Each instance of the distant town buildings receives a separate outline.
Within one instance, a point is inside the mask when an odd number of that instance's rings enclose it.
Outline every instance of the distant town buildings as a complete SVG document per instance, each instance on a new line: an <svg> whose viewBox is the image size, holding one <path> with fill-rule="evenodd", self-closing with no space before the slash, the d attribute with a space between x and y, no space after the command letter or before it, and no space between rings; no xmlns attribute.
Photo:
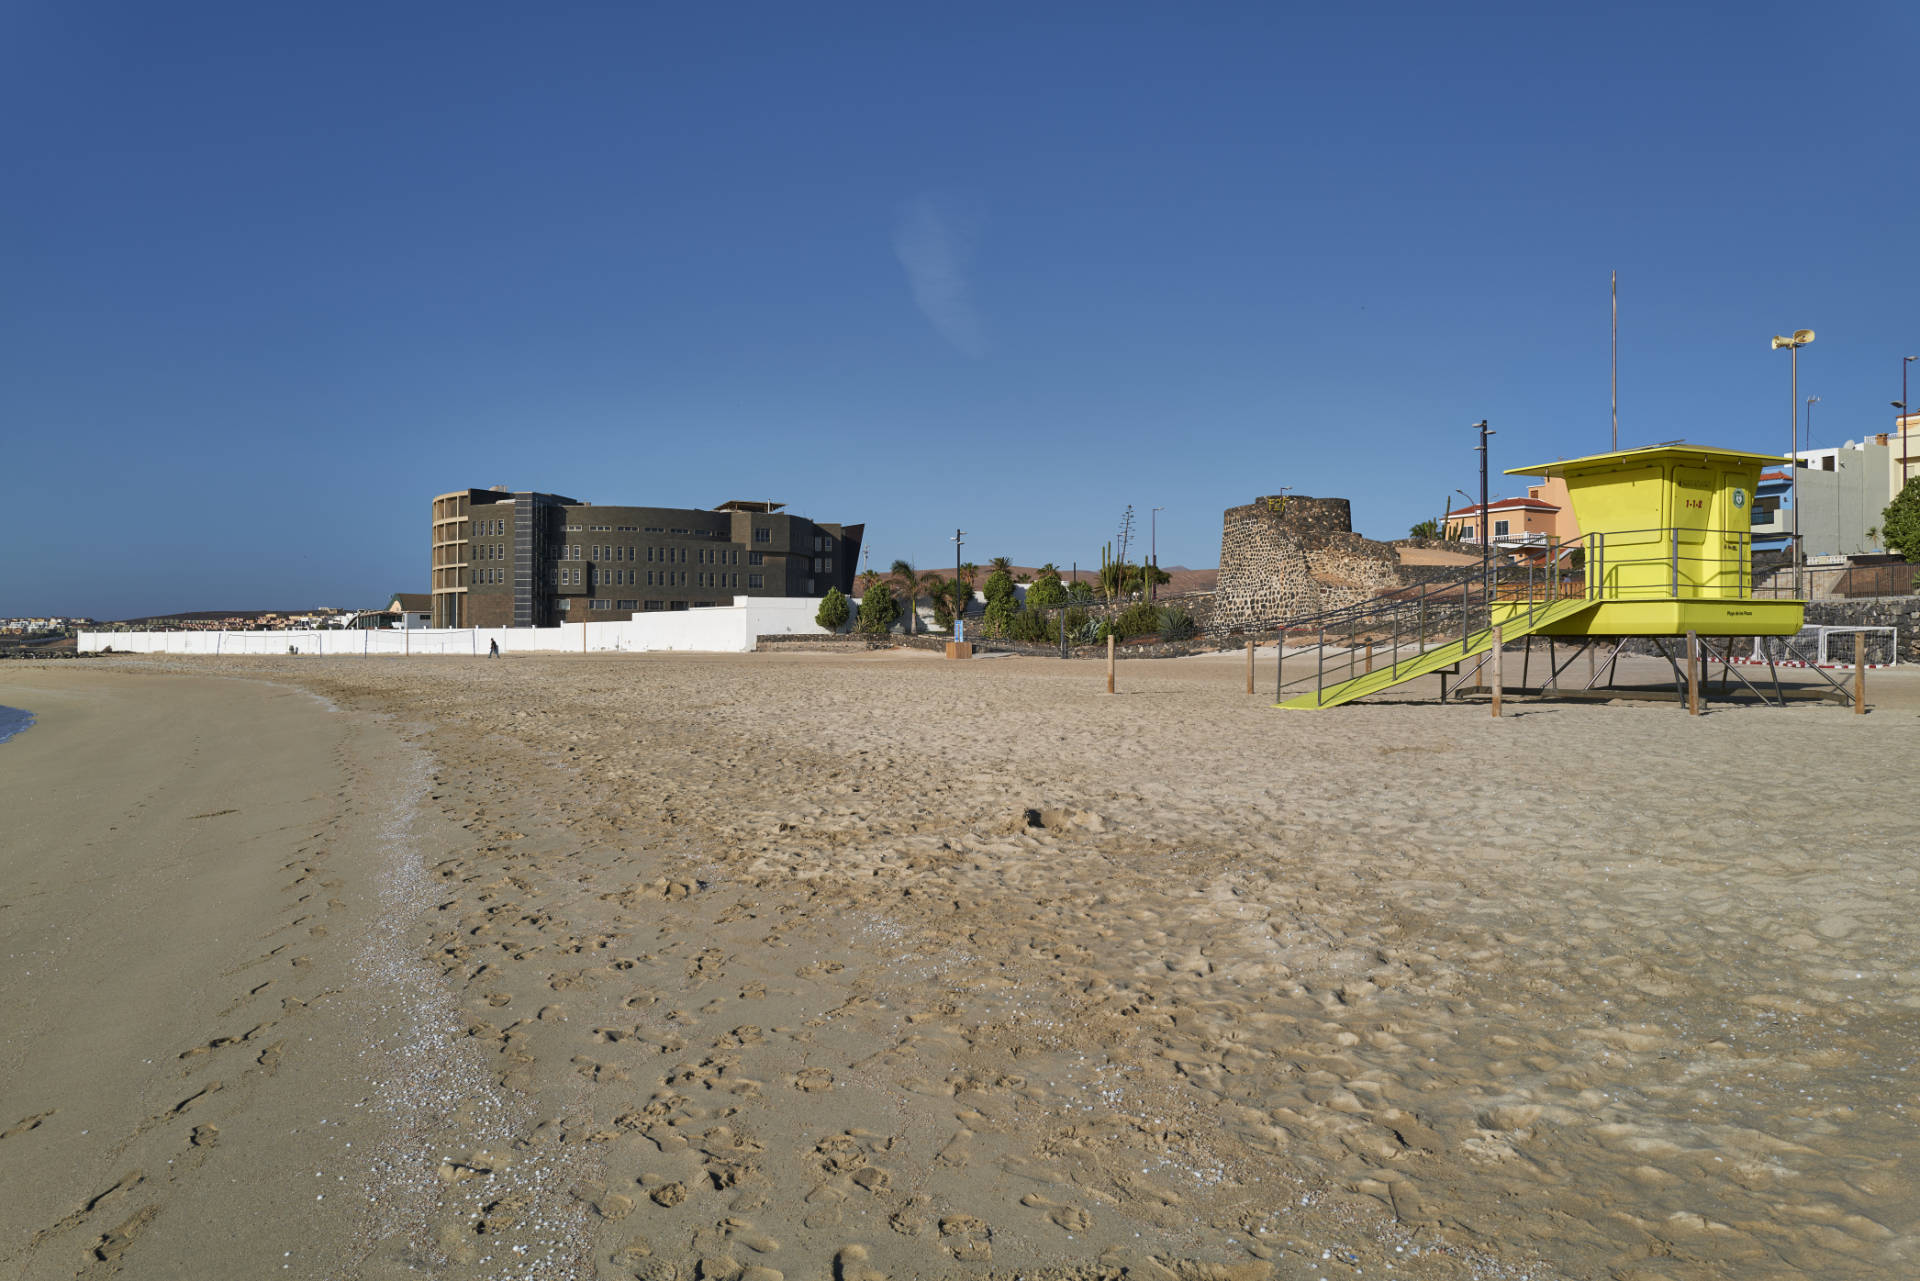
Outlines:
<svg viewBox="0 0 1920 1281"><path fill-rule="evenodd" d="M817 596L851 589L865 526L828 524L784 513L782 503L736 499L709 510L593 505L555 494L498 489L461 489L432 500L430 623L435 627L550 627L559 623L625 619L644 611L689 609L730 604L735 596Z"/></svg>
<svg viewBox="0 0 1920 1281"><path fill-rule="evenodd" d="M81 617L49 616L0 618L0 634L29 635L43 635L67 632L82 627L93 627L94 620Z"/></svg>
<svg viewBox="0 0 1920 1281"><path fill-rule="evenodd" d="M1566 517L1562 518L1563 507L1534 495L1546 486L1531 487L1529 496L1492 500L1487 505L1484 518L1491 529L1490 541L1498 550L1513 550L1530 547L1544 547L1559 537L1562 526L1571 525L1571 507L1565 508ZM1481 529L1482 508L1477 503L1447 512L1445 520L1445 537L1476 545L1488 539ZM1549 482L1560 484L1564 496L1564 482Z"/></svg>
<svg viewBox="0 0 1920 1281"><path fill-rule="evenodd" d="M1752 505L1752 530L1755 552L1789 552L1794 529L1793 506L1799 509L1798 530L1803 558L1865 555L1885 550L1880 530L1883 510L1900 489L1899 469L1892 444L1898 438L1883 434L1831 448L1801 450L1791 477L1785 465L1764 471Z"/></svg>

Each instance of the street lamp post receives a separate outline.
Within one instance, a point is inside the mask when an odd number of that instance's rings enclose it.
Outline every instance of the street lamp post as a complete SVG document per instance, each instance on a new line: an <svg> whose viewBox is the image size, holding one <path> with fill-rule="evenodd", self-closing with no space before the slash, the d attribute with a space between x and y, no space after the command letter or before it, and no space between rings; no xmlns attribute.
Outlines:
<svg viewBox="0 0 1920 1281"><path fill-rule="evenodd" d="M1903 489L1909 479L1909 470L1908 425L1912 415L1909 408L1911 401L1908 392L1908 365L1920 358L1920 356L1909 355L1902 357L1902 393L1901 400L1892 404L1900 411L1900 417L1897 424L1900 430L1901 476Z"/></svg>
<svg viewBox="0 0 1920 1281"><path fill-rule="evenodd" d="M963 641L963 618L965 610L965 603L970 594L961 582L962 552L965 531L958 529L952 539L956 545L956 569L953 587L954 607L954 631L953 640L957 643Z"/></svg>
<svg viewBox="0 0 1920 1281"><path fill-rule="evenodd" d="M1151 572L1147 575L1148 585L1147 599L1151 602L1157 594L1157 513L1165 509L1164 505L1151 508L1150 519L1150 556Z"/></svg>
<svg viewBox="0 0 1920 1281"><path fill-rule="evenodd" d="M1489 429L1487 420L1482 420L1474 425L1480 436L1480 444L1476 447L1480 455L1480 527L1483 567L1483 584L1490 593L1491 551L1488 487L1488 437L1496 433Z"/></svg>
<svg viewBox="0 0 1920 1281"><path fill-rule="evenodd" d="M1791 559L1796 599L1802 596L1801 552L1799 532L1797 494L1799 403L1797 391L1797 353L1800 348L1815 340L1815 332L1810 329L1795 330L1791 337L1774 336L1771 343L1773 349L1789 348L1791 362L1790 409L1789 499L1792 515L1790 530Z"/></svg>

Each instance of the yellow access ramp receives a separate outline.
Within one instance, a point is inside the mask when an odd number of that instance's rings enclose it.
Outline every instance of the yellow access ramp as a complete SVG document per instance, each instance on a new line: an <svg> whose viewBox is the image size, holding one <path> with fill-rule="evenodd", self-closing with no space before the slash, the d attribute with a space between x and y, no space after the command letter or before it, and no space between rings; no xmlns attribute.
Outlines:
<svg viewBox="0 0 1920 1281"><path fill-rule="evenodd" d="M1310 710L1337 706L1445 668L1488 651L1491 647L1490 627L1406 659L1315 692L1309 692L1276 704L1280 708ZM1518 615L1502 623L1502 643L1522 638L1596 607L1599 602L1579 597L1542 605L1525 615Z"/></svg>

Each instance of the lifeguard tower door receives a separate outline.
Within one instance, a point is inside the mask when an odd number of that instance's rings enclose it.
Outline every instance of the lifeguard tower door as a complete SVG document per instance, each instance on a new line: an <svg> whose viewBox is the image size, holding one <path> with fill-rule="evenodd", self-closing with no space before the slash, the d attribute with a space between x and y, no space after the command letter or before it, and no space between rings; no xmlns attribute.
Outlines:
<svg viewBox="0 0 1920 1281"><path fill-rule="evenodd" d="M1679 532L1680 553L1679 594L1698 598L1739 598L1747 592L1750 514L1746 504L1746 475L1739 469L1677 466L1673 467L1674 523ZM1742 500L1736 504L1732 498L1737 492Z"/></svg>

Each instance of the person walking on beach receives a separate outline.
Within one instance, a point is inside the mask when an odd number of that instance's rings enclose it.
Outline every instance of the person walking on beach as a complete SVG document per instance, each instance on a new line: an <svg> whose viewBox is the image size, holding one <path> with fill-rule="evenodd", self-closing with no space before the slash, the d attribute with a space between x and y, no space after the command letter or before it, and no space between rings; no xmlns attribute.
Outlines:
<svg viewBox="0 0 1920 1281"><path fill-rule="evenodd" d="M499 654L499 648L497 639L490 640L489 658L497 658Z"/></svg>

